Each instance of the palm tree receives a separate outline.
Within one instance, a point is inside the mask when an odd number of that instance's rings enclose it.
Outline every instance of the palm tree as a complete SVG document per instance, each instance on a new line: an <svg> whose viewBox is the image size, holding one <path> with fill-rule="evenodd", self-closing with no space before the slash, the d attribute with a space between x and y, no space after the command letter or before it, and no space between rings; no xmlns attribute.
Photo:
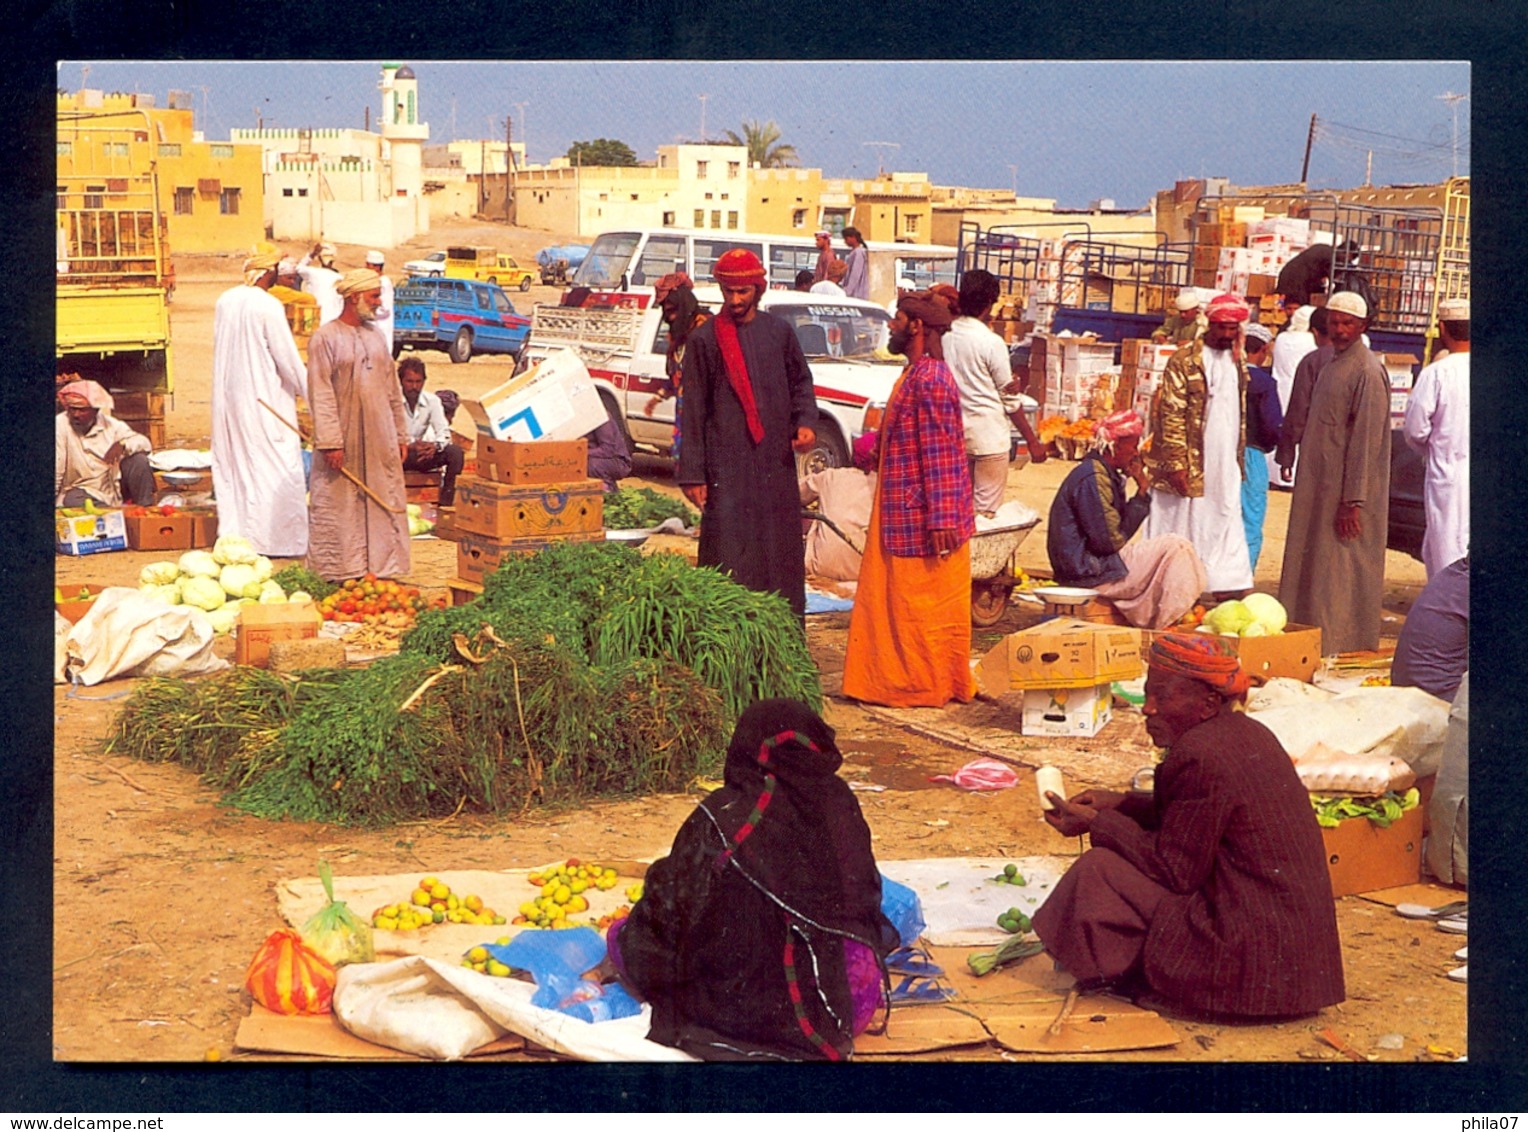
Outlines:
<svg viewBox="0 0 1528 1132"><path fill-rule="evenodd" d="M732 144L746 146L749 164L767 168L793 167L799 165L799 159L794 145L780 143L781 131L774 121L762 122L746 119L742 124L744 130L742 136L731 130L726 131L727 140Z"/></svg>

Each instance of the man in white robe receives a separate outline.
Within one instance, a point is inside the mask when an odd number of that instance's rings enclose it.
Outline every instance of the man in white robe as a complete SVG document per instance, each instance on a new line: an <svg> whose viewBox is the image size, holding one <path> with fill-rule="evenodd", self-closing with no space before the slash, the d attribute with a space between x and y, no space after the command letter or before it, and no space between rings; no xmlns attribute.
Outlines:
<svg viewBox="0 0 1528 1132"><path fill-rule="evenodd" d="M219 515L219 534L245 536L259 553L272 557L302 557L307 551L306 489L300 437L260 404L264 402L288 423L297 423L296 398L306 392L305 369L280 302L267 291L275 279L280 253L271 250L245 260L245 282L225 292L215 304L213 327L212 437L211 442L213 487Z"/></svg>
<svg viewBox="0 0 1528 1132"><path fill-rule="evenodd" d="M1422 370L1409 399L1403 431L1407 444L1425 457L1424 508L1426 523L1422 552L1429 580L1468 553L1470 538L1470 340L1468 299L1440 301L1438 310L1441 341L1449 353Z"/></svg>
<svg viewBox="0 0 1528 1132"><path fill-rule="evenodd" d="M319 243L297 263L297 273L302 282L303 289L314 297L320 307L320 326L338 318L343 308L343 301L337 289L341 276L335 268L336 249L332 244Z"/></svg>
<svg viewBox="0 0 1528 1132"><path fill-rule="evenodd" d="M1273 377L1277 386L1281 413L1288 415L1297 365L1305 356L1316 349L1319 344L1311 326L1311 319L1316 307L1301 304L1291 315L1288 324L1274 339L1271 366ZM1270 485L1288 486L1292 481L1281 481L1276 453L1267 453L1267 459Z"/></svg>
<svg viewBox="0 0 1528 1132"><path fill-rule="evenodd" d="M385 256L380 250L370 250L365 257L366 266L378 274L381 279L381 303L377 310L376 317L372 325L381 332L391 351L393 346L394 308L394 283L385 273Z"/></svg>
<svg viewBox="0 0 1528 1132"><path fill-rule="evenodd" d="M1208 306L1208 328L1203 337L1181 346L1165 367L1152 412L1152 437L1148 465L1153 487L1152 506L1142 532L1148 540L1172 533L1189 539L1204 564L1210 590L1219 598L1243 596L1252 587L1253 577L1241 506L1245 432L1243 410L1249 377L1241 351L1241 327L1251 310L1237 295L1217 295Z"/></svg>

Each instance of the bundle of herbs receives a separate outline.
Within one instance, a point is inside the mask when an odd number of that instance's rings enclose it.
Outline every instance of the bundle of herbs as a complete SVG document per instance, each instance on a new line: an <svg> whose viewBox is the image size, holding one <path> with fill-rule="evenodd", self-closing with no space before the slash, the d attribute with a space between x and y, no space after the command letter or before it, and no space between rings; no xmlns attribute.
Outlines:
<svg viewBox="0 0 1528 1132"><path fill-rule="evenodd" d="M603 524L609 529L649 529L672 517L677 517L688 527L694 527L699 521L699 516L682 501L647 488L622 487L605 494L603 508Z"/></svg>

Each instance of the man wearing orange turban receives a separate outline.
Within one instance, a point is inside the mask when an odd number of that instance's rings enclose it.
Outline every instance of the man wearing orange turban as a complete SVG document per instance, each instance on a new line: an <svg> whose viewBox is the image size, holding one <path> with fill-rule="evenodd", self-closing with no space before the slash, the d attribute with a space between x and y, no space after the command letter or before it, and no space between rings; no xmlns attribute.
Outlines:
<svg viewBox="0 0 1528 1132"><path fill-rule="evenodd" d="M1136 995L1161 1012L1191 1017L1265 1020L1309 1014L1343 1001L1345 993L1340 946L1324 845L1309 798L1289 756L1269 729L1238 710L1250 682L1229 644L1214 634L1158 635L1150 650L1144 711L1148 735L1166 753L1155 771L1152 794L1087 790L1068 800L1049 792L1045 820L1064 836L1090 835L1093 847L1078 858L1034 917L1034 929L1050 953L1087 991L1109 988Z"/></svg>

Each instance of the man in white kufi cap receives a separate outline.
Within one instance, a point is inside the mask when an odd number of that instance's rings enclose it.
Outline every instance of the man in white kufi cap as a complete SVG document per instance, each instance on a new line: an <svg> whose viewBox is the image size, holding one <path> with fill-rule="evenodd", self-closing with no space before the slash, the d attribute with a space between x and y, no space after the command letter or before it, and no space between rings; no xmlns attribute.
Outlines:
<svg viewBox="0 0 1528 1132"><path fill-rule="evenodd" d="M1202 337L1208 328L1208 320L1203 310L1204 298L1199 288L1187 287L1181 290L1174 302L1174 310L1152 335L1152 341L1160 343L1170 342L1180 344Z"/></svg>
<svg viewBox="0 0 1528 1132"><path fill-rule="evenodd" d="M1381 360L1360 341L1369 319L1368 303L1354 292L1333 293L1326 305L1328 337L1333 353L1316 378L1298 454L1300 473L1294 488L1279 594L1291 621L1321 627L1323 655L1379 647L1388 518L1390 413L1388 378Z"/></svg>
<svg viewBox="0 0 1528 1132"><path fill-rule="evenodd" d="M1448 353L1423 369L1412 391L1405 416L1404 433L1407 444L1425 457L1424 500L1426 523L1422 552L1429 579L1468 553L1470 538L1470 310L1469 299L1447 299L1438 303L1438 337Z"/></svg>
<svg viewBox="0 0 1528 1132"><path fill-rule="evenodd" d="M320 307L320 325L339 317L343 304L335 288L341 277L335 266L336 250L333 244L319 242L298 262L297 272L302 281L303 289L314 297Z"/></svg>
<svg viewBox="0 0 1528 1132"><path fill-rule="evenodd" d="M394 308L394 284L385 271L385 255L379 250L371 250L366 253L365 265L381 277L381 302L373 325L383 336L391 351L393 342Z"/></svg>

